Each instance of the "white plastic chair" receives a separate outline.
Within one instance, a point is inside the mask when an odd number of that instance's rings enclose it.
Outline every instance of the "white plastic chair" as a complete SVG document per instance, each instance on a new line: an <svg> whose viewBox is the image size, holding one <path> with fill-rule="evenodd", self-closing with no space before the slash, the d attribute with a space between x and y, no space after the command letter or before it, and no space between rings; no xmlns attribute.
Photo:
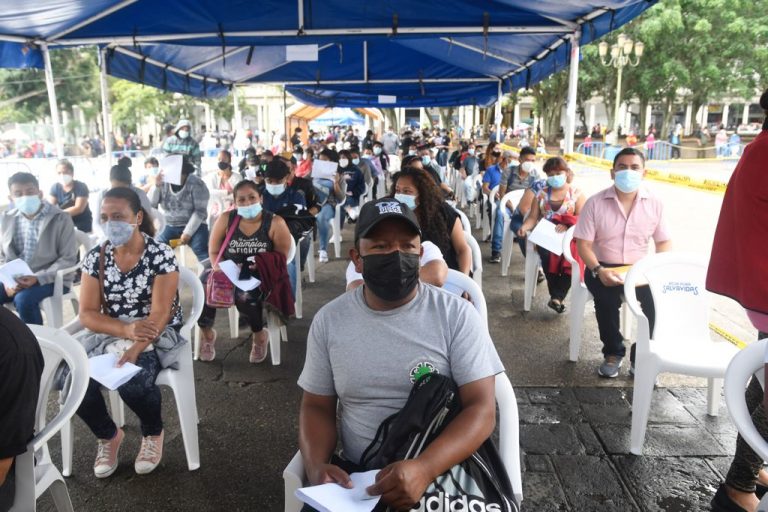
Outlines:
<svg viewBox="0 0 768 512"><path fill-rule="evenodd" d="M465 239L471 250L472 256L472 264L471 268L472 272L472 278L482 289L482 276L483 270L482 253L479 244L472 234L464 232Z"/></svg>
<svg viewBox="0 0 768 512"><path fill-rule="evenodd" d="M329 241L334 245L335 256L337 259L341 257L341 244L342 240L341 231L341 217L344 213L343 204L346 199L345 198L335 206L335 215L330 221L332 228L332 234ZM343 179L341 182L341 187L344 197L346 198L346 183Z"/></svg>
<svg viewBox="0 0 768 512"><path fill-rule="evenodd" d="M741 436L754 451L764 460L768 460L768 443L760 434L753 422L745 398L745 385L753 374L758 378L764 389L764 358L768 344L768 339L762 339L747 346L736 354L731 361L726 371L724 381L724 396L730 418ZM762 511L768 509L768 494L761 499L758 510ZM761 403L758 407L762 407Z"/></svg>
<svg viewBox="0 0 768 512"><path fill-rule="evenodd" d="M530 311L532 307L532 303L536 293L538 273L541 262L539 254L534 244L526 239L526 252L524 278L524 311Z"/></svg>
<svg viewBox="0 0 768 512"><path fill-rule="evenodd" d="M495 395L499 413L498 421L499 433L499 443L498 450L509 477L513 493L520 504L523 499L523 494L519 445L519 420L518 409L514 390L508 377L504 372L495 376ZM307 482L301 452L297 452L283 472L284 486L284 512L299 512L304 505L295 497L296 490L305 486Z"/></svg>
<svg viewBox="0 0 768 512"><path fill-rule="evenodd" d="M474 214L475 224L475 229L480 229L482 220L481 213L481 209L483 206L483 196L479 191L473 202L471 203L469 217L471 218ZM477 189L482 183L482 177L479 173L471 176L471 180L472 188Z"/></svg>
<svg viewBox="0 0 768 512"><path fill-rule="evenodd" d="M569 360L574 362L578 361L582 337L583 322L587 303L594 299L583 281L580 268L571 251L571 243L575 229L575 225L567 230L563 243L563 255L570 264L572 269L571 280L569 316ZM622 336L626 340L630 339L632 324L632 314L625 301L621 309L620 319Z"/></svg>
<svg viewBox="0 0 768 512"><path fill-rule="evenodd" d="M280 316L276 313L265 307L264 310L264 315L266 319L267 329L269 336L270 352L272 365L281 365L281 340L287 342L287 326L280 320ZM239 338L239 312L234 305L228 309L229 314L230 336L234 339ZM295 240L291 236L291 246L286 264L290 264L297 255L297 246Z"/></svg>
<svg viewBox="0 0 768 512"><path fill-rule="evenodd" d="M44 359L44 365L37 405L35 423L36 435L27 445L27 451L15 458L15 499L11 512L26 512L36 510L36 500L44 492L50 488L57 511L74 511L64 479L51 460L47 443L75 414L85 395L89 381L87 356L81 344L62 330L31 324L30 328L38 340ZM50 421L46 421L48 398L53 386L54 374L62 361L70 368L70 376L68 394L58 413Z"/></svg>
<svg viewBox="0 0 768 512"><path fill-rule="evenodd" d="M491 235L495 218L496 209L497 207L495 198L500 186L498 185L491 189L490 190L490 194L483 194L484 200L483 208L484 208L483 214L484 216L482 236L482 240L486 240ZM489 215L486 205L490 203L491 211Z"/></svg>
<svg viewBox="0 0 768 512"><path fill-rule="evenodd" d="M478 284L467 275L453 269L448 269L448 273L443 288L447 291L459 295L466 292L469 296L471 302L480 315L483 320L484 325L488 328L487 304L482 290Z"/></svg>
<svg viewBox="0 0 768 512"><path fill-rule="evenodd" d="M472 228L469 219L465 213L458 208L454 207L454 208L458 214L461 221L462 227L464 232L471 235L472 233Z"/></svg>
<svg viewBox="0 0 768 512"><path fill-rule="evenodd" d="M735 346L727 342L712 342L709 331L709 295L705 288L707 261L703 256L683 253L666 252L648 256L633 265L625 278L624 289L625 298L637 321L637 331L634 386L632 409L631 452L641 456L654 385L658 374L668 372L708 378L708 415L713 416L717 415L721 387L726 368L737 351ZM652 340L648 321L635 295L636 286L645 282L650 285L655 309L655 326Z"/></svg>
<svg viewBox="0 0 768 512"><path fill-rule="evenodd" d="M212 227L217 217L225 212L225 203L224 198L230 195L224 191L212 191L209 197L209 201L207 210L208 214L207 221L209 227Z"/></svg>
<svg viewBox="0 0 768 512"><path fill-rule="evenodd" d="M57 271L54 280L54 286L53 295L42 300L40 306L45 315L47 323L50 327L59 328L63 326L63 305L66 300L71 302L75 315L79 308L79 299L74 290L73 284L68 292L64 293L64 280L66 276L70 275L74 276L80 267L80 263L77 264Z"/></svg>
<svg viewBox="0 0 768 512"><path fill-rule="evenodd" d="M300 250L301 244L308 236L311 240L312 232L310 231L300 238L297 244L295 242L297 252L294 257L298 256L294 270L295 274L296 289L294 307L295 305L295 317L299 319L303 318L303 301L302 276Z"/></svg>
<svg viewBox="0 0 768 512"><path fill-rule="evenodd" d="M506 193L501 199L499 208L501 208L503 219L503 232L501 258L501 276L507 276L513 250L515 233L511 232L511 215L506 207L507 203L512 203L512 212L516 208L522 198L525 190L517 190Z"/></svg>
<svg viewBox="0 0 768 512"><path fill-rule="evenodd" d="M192 347L192 331L203 309L205 293L199 278L190 270L180 266L178 288L180 293L185 287L192 291L192 305L190 310L185 312L185 320L180 330L181 335L188 341L181 348L177 370L169 368L161 370L156 380L156 385L165 385L172 389L177 407L188 467L190 471L200 468L198 429L199 419L196 400ZM74 438L70 423L62 431L62 452L63 472L66 477L71 474L71 469ZM122 427L125 423L124 405L117 391L109 391L112 418L117 426ZM83 328L77 319L66 327L68 332L75 333Z"/></svg>

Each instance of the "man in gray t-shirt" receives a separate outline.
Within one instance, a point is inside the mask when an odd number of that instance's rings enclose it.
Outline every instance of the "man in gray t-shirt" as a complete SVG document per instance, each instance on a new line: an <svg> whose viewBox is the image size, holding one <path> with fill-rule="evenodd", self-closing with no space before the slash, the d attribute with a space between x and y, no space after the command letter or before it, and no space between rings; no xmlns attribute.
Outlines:
<svg viewBox="0 0 768 512"><path fill-rule="evenodd" d="M450 467L467 458L492 432L495 421L494 375L504 370L482 319L469 302L430 285L419 283L420 230L414 214L403 204L391 198L383 198L363 205L356 228L355 249L349 251L357 270L363 274L364 286L345 294L326 305L317 313L310 328L305 366L298 383L304 391L300 421L300 446L308 478L312 485L331 481L349 486L349 476L337 465L328 463L336 447L336 408L340 404L342 458L357 464L363 451L373 439L381 422L404 406L415 380L425 373L435 372L452 377L458 386L463 410L439 437L416 459L392 464L379 473L376 484L369 489L370 495L381 495L384 502L399 509L417 503L429 483Z"/></svg>

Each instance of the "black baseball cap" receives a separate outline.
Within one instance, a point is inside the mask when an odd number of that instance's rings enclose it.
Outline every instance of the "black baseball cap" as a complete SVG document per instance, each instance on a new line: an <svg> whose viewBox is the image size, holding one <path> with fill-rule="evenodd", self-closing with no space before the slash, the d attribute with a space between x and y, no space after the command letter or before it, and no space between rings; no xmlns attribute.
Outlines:
<svg viewBox="0 0 768 512"><path fill-rule="evenodd" d="M375 227L380 221L390 218L396 218L401 219L417 232L420 238L422 235L415 213L408 206L393 198L385 197L377 200L368 202L362 206L357 221L355 233L355 241L366 237Z"/></svg>

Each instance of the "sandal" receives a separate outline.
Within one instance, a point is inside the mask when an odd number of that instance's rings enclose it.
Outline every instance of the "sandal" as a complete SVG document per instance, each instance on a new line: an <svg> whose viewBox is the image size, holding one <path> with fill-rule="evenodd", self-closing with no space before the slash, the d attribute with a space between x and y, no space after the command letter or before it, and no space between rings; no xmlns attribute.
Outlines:
<svg viewBox="0 0 768 512"><path fill-rule="evenodd" d="M551 299L547 304L548 307L554 311L559 314L562 314L565 310L565 305L560 302L555 300L556 299Z"/></svg>
<svg viewBox="0 0 768 512"><path fill-rule="evenodd" d="M214 344L217 338L217 332L215 329L211 329L213 334L211 338L207 339L203 337L201 331L201 338L202 336L199 358L202 361L214 361L216 353L215 349Z"/></svg>

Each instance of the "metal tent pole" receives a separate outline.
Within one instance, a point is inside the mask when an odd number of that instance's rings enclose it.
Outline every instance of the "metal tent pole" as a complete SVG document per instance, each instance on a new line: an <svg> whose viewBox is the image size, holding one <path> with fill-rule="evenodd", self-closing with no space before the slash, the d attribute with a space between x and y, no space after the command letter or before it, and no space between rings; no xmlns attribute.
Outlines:
<svg viewBox="0 0 768 512"><path fill-rule="evenodd" d="M233 131L239 131L242 127L242 120L241 113L239 105L238 87L234 84L232 90L233 95L234 109L234 122L235 126Z"/></svg>
<svg viewBox="0 0 768 512"><path fill-rule="evenodd" d="M45 77L48 95L54 135L54 140L57 157L64 158L64 150L57 102L50 58L50 56L47 44L40 44L44 59Z"/></svg>
<svg viewBox="0 0 768 512"><path fill-rule="evenodd" d="M502 91L502 83L500 79L498 82L498 93L496 106L495 113L496 135L496 141L500 142L504 139L501 135L502 108L502 100L503 96Z"/></svg>
<svg viewBox="0 0 768 512"><path fill-rule="evenodd" d="M110 125L110 109L108 97L107 68L107 50L106 48L99 51L100 59L100 82L102 109L102 117L104 142L104 146L107 158L107 167L111 169L113 160L112 151L112 139Z"/></svg>
<svg viewBox="0 0 768 512"><path fill-rule="evenodd" d="M571 37L571 49L569 73L569 83L566 113L565 142L565 153L569 153L573 151L576 125L576 107L577 99L578 77L580 50L580 43L581 31L576 31Z"/></svg>

